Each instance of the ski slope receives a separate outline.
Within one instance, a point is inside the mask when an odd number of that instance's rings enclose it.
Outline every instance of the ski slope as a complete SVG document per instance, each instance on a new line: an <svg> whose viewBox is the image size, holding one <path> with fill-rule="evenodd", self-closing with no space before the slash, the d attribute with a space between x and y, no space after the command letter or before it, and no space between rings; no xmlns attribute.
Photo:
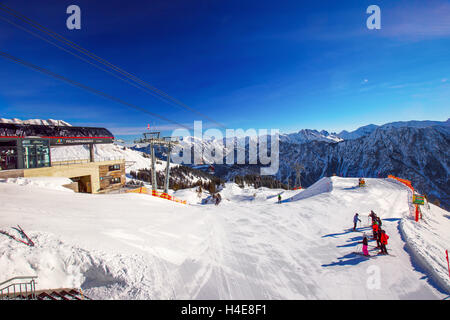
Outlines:
<svg viewBox="0 0 450 320"><path fill-rule="evenodd" d="M87 295L96 299L444 299L450 294L444 246L449 244L450 226L449 213L432 205L424 214L424 220L418 224L408 218L408 189L389 180L366 179L367 188L357 188L357 179L332 177L323 179L304 191L292 191L244 188L229 182L221 193L223 200L219 206L201 204L194 190L179 190L174 196L189 198L190 206L140 194L118 194L102 195L80 194L60 190L57 181L53 188L47 183L0 183L0 230L20 224L37 245L31 248L5 237L0 238L0 282L17 275L38 275L37 289L68 287L81 287ZM383 220L383 227L389 236L388 251L393 255L368 258L352 253L360 250L363 231L369 234L367 214L373 209ZM351 232L353 216L357 211L361 215L362 224L357 232ZM282 204L277 203L277 194L282 194Z"/></svg>

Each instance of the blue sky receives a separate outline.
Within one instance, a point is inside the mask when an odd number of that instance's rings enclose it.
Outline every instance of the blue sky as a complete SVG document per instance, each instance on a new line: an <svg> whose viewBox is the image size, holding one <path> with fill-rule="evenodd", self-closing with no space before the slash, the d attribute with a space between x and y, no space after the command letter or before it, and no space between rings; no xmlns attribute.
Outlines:
<svg viewBox="0 0 450 320"><path fill-rule="evenodd" d="M279 129L283 132L291 132L306 128L332 131L353 130L362 125L409 120L445 120L449 117L450 91L450 2L437 0L417 1L352 0L342 1L178 1L153 1L129 0L125 1L57 0L50 1L2 0L4 4L16 10L120 67L229 128ZM111 129L116 136L130 139L146 129L148 123L158 126L167 133L173 128L172 124L84 91L6 60L0 58L0 117L7 118L63 119L75 125L103 126ZM194 120L204 120L204 127L216 126L196 114L163 102L109 75L41 40L0 20L0 44L3 51L139 106L191 127ZM80 6L82 13L82 30L67 30L66 25L66 8L72 4ZM382 30L367 30L366 25L366 8L374 3L381 8Z"/></svg>

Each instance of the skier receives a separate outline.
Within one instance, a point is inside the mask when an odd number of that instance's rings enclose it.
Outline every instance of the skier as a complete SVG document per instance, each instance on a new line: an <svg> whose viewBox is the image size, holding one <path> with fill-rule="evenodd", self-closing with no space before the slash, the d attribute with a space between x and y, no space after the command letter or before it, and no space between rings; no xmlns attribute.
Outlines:
<svg viewBox="0 0 450 320"><path fill-rule="evenodd" d="M370 212L369 216L372 220L372 225L376 219L377 215L374 213L375 212L371 210L371 214Z"/></svg>
<svg viewBox="0 0 450 320"><path fill-rule="evenodd" d="M379 229L379 227L376 221L374 221L374 223L372 225L373 234L373 238L375 241L377 237L377 233Z"/></svg>
<svg viewBox="0 0 450 320"><path fill-rule="evenodd" d="M381 228L382 224L381 218L377 216L376 215L376 220L380 228Z"/></svg>
<svg viewBox="0 0 450 320"><path fill-rule="evenodd" d="M280 194L278 196L278 203L282 204L281 203L281 200L282 198Z"/></svg>
<svg viewBox="0 0 450 320"><path fill-rule="evenodd" d="M358 213L356 213L353 219L354 225L353 231L355 231L357 226L358 221L361 222L361 219L360 221Z"/></svg>
<svg viewBox="0 0 450 320"><path fill-rule="evenodd" d="M381 248L381 237L382 233L383 229L382 231L381 227L379 227L377 232L376 233L377 248Z"/></svg>
<svg viewBox="0 0 450 320"><path fill-rule="evenodd" d="M221 201L221 197L220 193L218 193L214 195L214 199L216 207Z"/></svg>
<svg viewBox="0 0 450 320"><path fill-rule="evenodd" d="M381 233L381 252L379 253L384 254L388 254L386 246L388 243L389 236L386 234L384 230L382 230Z"/></svg>
<svg viewBox="0 0 450 320"><path fill-rule="evenodd" d="M365 233L364 235L363 240L362 244L363 243L362 249L364 257L365 256L369 256L368 247L368 239Z"/></svg>

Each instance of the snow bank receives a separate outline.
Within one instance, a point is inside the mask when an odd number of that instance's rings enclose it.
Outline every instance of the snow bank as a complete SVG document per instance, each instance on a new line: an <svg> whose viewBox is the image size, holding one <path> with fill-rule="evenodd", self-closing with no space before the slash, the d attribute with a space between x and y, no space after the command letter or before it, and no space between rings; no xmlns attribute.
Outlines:
<svg viewBox="0 0 450 320"><path fill-rule="evenodd" d="M33 186L46 189L63 191L70 192L74 192L67 188L63 187L63 185L73 183L72 179L61 177L34 177L32 178L9 178L5 180L4 179L5 183L16 184L22 186Z"/></svg>
<svg viewBox="0 0 450 320"><path fill-rule="evenodd" d="M203 191L200 197L199 197L197 191L196 193L197 188L190 188L188 189L184 189L178 190L174 192L171 190L169 190L169 193L175 197L179 199L186 200L188 204L200 204L202 198L206 197L209 193Z"/></svg>
<svg viewBox="0 0 450 320"><path fill-rule="evenodd" d="M423 269L427 272L433 281L439 285L446 293L450 294L450 278L447 261L445 257L445 251L450 249L450 216L448 212L430 203L429 210L426 205L422 207L423 219L416 223L413 219L407 218L402 219L400 226L400 230L406 243L406 246L414 261Z"/></svg>
<svg viewBox="0 0 450 320"><path fill-rule="evenodd" d="M325 177L324 177L305 190L290 198L289 201L297 201L301 200L318 195L322 193L327 193L332 191L333 187L333 182L331 178Z"/></svg>

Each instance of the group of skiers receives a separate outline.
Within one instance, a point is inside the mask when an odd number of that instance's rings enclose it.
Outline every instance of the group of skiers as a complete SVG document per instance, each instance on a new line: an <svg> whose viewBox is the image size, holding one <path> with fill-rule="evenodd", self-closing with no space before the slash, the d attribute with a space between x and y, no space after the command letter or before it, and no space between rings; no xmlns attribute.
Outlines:
<svg viewBox="0 0 450 320"><path fill-rule="evenodd" d="M388 254L386 246L388 242L389 237L381 227L382 226L382 222L381 218L376 215L373 210L369 215L372 221L372 225L373 239L377 241L377 248L381 250L378 254ZM368 238L366 234L364 234L362 244L363 244L362 249L364 256L369 256L368 247ZM358 221L361 222L359 218L359 214L357 212L353 219L354 224L353 231L355 231L357 226Z"/></svg>

